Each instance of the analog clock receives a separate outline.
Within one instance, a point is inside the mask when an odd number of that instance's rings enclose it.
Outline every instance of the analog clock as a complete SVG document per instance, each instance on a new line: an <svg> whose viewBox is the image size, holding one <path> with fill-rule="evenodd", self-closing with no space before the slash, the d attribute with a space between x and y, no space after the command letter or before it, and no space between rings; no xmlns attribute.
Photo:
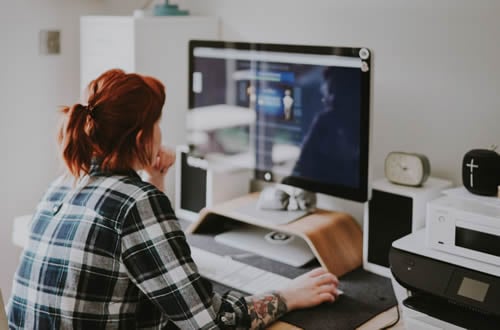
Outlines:
<svg viewBox="0 0 500 330"><path fill-rule="evenodd" d="M390 152L385 159L385 166L384 166L386 178L393 183L410 186L419 186L423 184L429 176L430 172L430 164L428 158L424 155L415 153L397 152Z"/></svg>

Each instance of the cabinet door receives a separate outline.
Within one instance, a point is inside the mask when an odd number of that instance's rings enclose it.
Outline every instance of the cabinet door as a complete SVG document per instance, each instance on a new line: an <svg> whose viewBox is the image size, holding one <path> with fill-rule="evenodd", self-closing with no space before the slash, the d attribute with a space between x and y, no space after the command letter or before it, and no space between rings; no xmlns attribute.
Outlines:
<svg viewBox="0 0 500 330"><path fill-rule="evenodd" d="M135 70L134 59L134 23L132 18L126 17L82 17L80 24L80 87L82 91L87 86L90 81L94 79L107 70L114 68L120 68L127 72L131 72Z"/></svg>

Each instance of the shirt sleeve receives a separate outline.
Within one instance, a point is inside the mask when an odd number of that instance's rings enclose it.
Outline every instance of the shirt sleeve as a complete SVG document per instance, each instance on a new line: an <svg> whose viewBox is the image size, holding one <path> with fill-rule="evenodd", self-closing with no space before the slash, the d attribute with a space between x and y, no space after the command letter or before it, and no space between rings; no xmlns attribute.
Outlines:
<svg viewBox="0 0 500 330"><path fill-rule="evenodd" d="M190 249L180 225L173 212L168 199L162 192L156 190L147 193L135 203L128 213L124 222L122 230L122 261L126 268L130 278L147 297L173 322L181 329L210 329L214 328L229 329L246 329L250 327L250 318L246 301L242 295L231 291L221 296L213 292L211 283L201 277L196 266L191 257Z"/></svg>

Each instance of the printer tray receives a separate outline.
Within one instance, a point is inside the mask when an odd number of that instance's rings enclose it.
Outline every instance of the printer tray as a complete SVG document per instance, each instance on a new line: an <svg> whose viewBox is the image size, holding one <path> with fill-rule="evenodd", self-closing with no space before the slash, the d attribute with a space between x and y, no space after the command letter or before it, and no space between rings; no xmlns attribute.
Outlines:
<svg viewBox="0 0 500 330"><path fill-rule="evenodd" d="M466 329L479 329L483 330L490 329L499 329L500 318L493 315L488 315L476 310L455 304L444 299L427 294L417 293L405 299L403 303L406 307L430 316Z"/></svg>

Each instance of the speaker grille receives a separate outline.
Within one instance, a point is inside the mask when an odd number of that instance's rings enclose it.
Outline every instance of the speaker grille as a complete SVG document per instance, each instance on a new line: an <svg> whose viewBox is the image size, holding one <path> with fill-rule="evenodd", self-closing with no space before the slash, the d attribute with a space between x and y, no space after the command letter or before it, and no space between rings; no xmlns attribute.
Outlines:
<svg viewBox="0 0 500 330"><path fill-rule="evenodd" d="M369 202L368 235L368 254L367 258L368 262L385 267L389 267L389 252L392 242L410 233L412 225L412 211L413 203L412 199L408 197L373 189L372 193L372 197Z"/></svg>
<svg viewBox="0 0 500 330"><path fill-rule="evenodd" d="M207 181L206 174L206 170L201 168L190 166L187 162L188 155L185 153L181 153L181 191L180 196L181 198L180 203L181 209L188 210L194 212L199 212L202 208L206 206L206 185Z"/></svg>

